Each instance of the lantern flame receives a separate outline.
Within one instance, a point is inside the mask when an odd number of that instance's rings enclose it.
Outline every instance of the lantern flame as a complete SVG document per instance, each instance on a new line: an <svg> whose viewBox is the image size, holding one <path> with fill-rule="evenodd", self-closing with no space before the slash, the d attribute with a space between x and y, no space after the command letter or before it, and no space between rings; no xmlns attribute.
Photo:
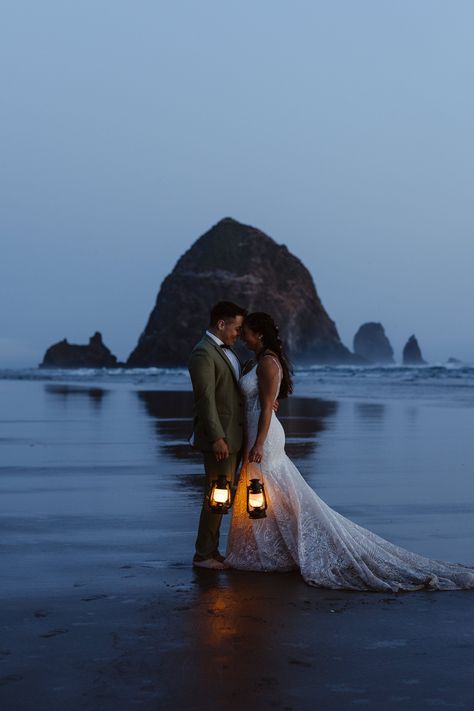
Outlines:
<svg viewBox="0 0 474 711"><path fill-rule="evenodd" d="M250 491L249 496L249 505L253 508L259 508L263 507L264 503L263 492L255 493L251 493Z"/></svg>
<svg viewBox="0 0 474 711"><path fill-rule="evenodd" d="M231 505L232 501L231 487L230 482L222 474L218 479L213 480L209 498L209 503L211 511L219 514L223 514L227 513Z"/></svg>
<svg viewBox="0 0 474 711"><path fill-rule="evenodd" d="M217 503L226 503L228 500L228 493L227 489L224 489L216 487L214 490L213 495L213 500Z"/></svg>

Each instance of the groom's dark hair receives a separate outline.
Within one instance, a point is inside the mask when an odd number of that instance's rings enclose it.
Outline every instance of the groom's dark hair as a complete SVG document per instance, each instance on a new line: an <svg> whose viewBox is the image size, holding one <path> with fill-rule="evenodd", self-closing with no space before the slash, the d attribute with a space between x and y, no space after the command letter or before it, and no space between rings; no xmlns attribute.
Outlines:
<svg viewBox="0 0 474 711"><path fill-rule="evenodd" d="M210 315L210 325L214 326L221 320L225 320L232 319L238 316L244 317L248 314L247 310L232 302L226 301L220 301L211 308Z"/></svg>

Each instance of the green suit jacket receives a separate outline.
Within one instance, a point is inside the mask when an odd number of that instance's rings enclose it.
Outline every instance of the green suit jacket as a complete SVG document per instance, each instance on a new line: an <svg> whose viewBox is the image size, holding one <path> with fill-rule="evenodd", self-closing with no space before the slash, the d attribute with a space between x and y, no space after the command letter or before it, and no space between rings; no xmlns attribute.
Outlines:
<svg viewBox="0 0 474 711"><path fill-rule="evenodd" d="M231 453L239 452L242 447L243 437L243 399L234 370L230 362L222 350L212 339L205 335L192 351L188 366L193 386L194 400L193 446L202 451L211 451L213 442L221 438L225 439Z"/></svg>

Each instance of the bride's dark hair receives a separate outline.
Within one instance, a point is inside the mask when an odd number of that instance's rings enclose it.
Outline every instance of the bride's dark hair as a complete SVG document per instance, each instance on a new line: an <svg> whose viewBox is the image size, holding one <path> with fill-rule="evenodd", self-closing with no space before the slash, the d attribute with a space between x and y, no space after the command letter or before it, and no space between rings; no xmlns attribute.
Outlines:
<svg viewBox="0 0 474 711"><path fill-rule="evenodd" d="M244 325L256 333L261 334L262 340L263 348L257 357L258 360L269 351L275 352L281 364L283 375L279 393L278 399L283 399L293 392L292 373L292 368L286 356L282 342L279 335L279 329L270 315L264 312L254 312L245 317Z"/></svg>

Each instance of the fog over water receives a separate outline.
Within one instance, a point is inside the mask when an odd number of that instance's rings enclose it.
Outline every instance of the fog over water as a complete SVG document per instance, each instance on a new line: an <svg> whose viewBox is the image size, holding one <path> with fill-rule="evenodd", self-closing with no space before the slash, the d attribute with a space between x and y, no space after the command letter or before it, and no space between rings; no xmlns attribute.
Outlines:
<svg viewBox="0 0 474 711"><path fill-rule="evenodd" d="M2 84L0 191L0 368L35 367L50 344L64 338L82 344L97 330L120 361L127 358L144 326L162 280L195 239L226 215L258 227L296 254L311 271L323 303L349 349L358 326L365 321L382 321L399 362L404 342L415 332L426 361L443 363L450 355L474 363L472 322L474 245L473 199L474 167L473 4L466 1L417 0L411 4L369 0L328 3L297 0L291 3L266 0L257 3L209 0L172 3L85 0L81 3L28 0L4 4L0 13L0 77Z"/></svg>

